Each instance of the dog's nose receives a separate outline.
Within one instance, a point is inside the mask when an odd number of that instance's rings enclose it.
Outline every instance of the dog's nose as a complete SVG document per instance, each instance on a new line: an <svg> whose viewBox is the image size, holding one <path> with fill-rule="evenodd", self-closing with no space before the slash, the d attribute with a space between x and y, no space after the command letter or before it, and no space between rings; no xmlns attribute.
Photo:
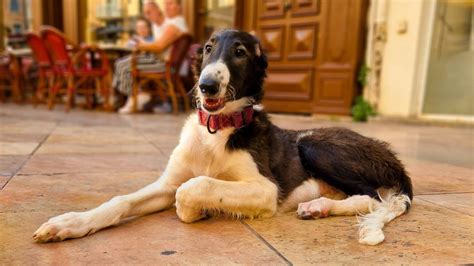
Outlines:
<svg viewBox="0 0 474 266"><path fill-rule="evenodd" d="M213 95L217 93L219 89L219 85L218 84L215 80L209 79L203 79L205 80L201 80L199 86L201 92L205 95Z"/></svg>

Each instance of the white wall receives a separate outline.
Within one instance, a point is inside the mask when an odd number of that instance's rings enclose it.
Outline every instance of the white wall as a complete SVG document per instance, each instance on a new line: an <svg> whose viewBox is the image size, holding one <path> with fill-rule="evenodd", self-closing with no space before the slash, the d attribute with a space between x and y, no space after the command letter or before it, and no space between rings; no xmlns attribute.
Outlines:
<svg viewBox="0 0 474 266"><path fill-rule="evenodd" d="M424 0L389 0L387 8L387 39L384 50L383 63L381 77L380 99L378 112L382 115L391 116L399 116L406 117L418 115L418 107L421 87L424 83L419 81L420 75L420 68L423 68L423 60L424 51L427 50L426 43L427 34L426 11L428 1ZM407 30L402 32L405 24Z"/></svg>

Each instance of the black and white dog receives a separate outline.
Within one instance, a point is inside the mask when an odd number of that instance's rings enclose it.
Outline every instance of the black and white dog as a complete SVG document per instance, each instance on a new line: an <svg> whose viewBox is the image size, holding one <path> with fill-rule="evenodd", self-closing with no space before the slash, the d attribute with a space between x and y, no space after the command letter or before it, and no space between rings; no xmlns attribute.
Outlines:
<svg viewBox="0 0 474 266"><path fill-rule="evenodd" d="M94 209L84 212L71 212L52 218L35 232L34 240L38 242L59 241L69 238L76 238L91 234L103 228L117 224L129 217L140 216L170 208L175 203L177 215L183 222L192 223L213 214L224 213L235 217L270 218L277 212L284 212L297 209L297 215L304 219L325 217L329 215L362 215L359 224L359 243L374 245L384 241L383 226L408 210L413 196L411 181L400 162L385 143L364 137L347 129L337 128L327 128L299 131L281 129L271 123L259 103L263 96L263 82L266 75L267 61L256 38L247 33L234 30L224 30L213 34L196 59L195 72L198 79L194 92L198 109L196 114L192 114L184 125L179 143L172 153L165 171L157 181L132 194L116 197Z"/></svg>

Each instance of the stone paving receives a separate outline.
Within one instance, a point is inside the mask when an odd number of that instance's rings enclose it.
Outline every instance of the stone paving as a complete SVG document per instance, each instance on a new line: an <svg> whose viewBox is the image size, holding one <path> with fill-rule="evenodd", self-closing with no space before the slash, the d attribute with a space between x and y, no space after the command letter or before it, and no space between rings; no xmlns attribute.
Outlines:
<svg viewBox="0 0 474 266"><path fill-rule="evenodd" d="M334 217L310 221L297 219L292 212L264 220L231 220L223 218L214 218L191 224L180 223L173 209L129 221L119 226L106 229L88 237L57 243L37 244L32 241L32 233L50 217L70 211L82 211L94 207L116 195L132 192L155 180L163 170L170 153L178 141L179 132L186 116L158 115L121 116L111 113L94 112L77 109L65 114L59 105L55 111L47 111L44 106L36 107L1 104L0 112L0 265L75 264L273 264L461 264L474 262L473 246L474 234L474 131L473 127L448 127L378 121L373 121L365 124L331 121L314 117L272 115L272 120L281 127L296 129L332 126L348 127L360 133L387 141L391 144L405 164L413 180L416 195L411 211L385 226L386 241L376 247L358 244L356 217Z"/></svg>

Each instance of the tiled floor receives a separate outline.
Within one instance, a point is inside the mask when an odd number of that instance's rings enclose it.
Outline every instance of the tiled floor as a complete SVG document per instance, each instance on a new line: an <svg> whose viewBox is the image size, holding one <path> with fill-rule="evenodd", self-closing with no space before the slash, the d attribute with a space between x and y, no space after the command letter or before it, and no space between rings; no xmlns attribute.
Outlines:
<svg viewBox="0 0 474 266"><path fill-rule="evenodd" d="M310 117L273 115L273 121L282 127L298 129L331 126L345 126L364 134L390 142L408 168L413 180L416 196L410 212L385 227L386 241L374 247L357 244L356 217L334 217L313 221L299 220L291 213L264 220L247 220L239 221L215 218L191 224L180 223L173 209L130 221L120 226L107 229L85 238L50 244L34 244L31 237L34 231L51 216L71 211L80 211L96 206L116 195L132 192L156 179L164 167L171 150L178 140L178 133L186 116L154 115L120 116L116 114L75 110L66 115L62 110L49 112L42 106L35 109L29 106L2 104L0 111L0 264L142 264L322 264L444 264L473 263L474 223L474 129L469 127L445 127L383 122L371 122L367 124L323 121Z"/></svg>

